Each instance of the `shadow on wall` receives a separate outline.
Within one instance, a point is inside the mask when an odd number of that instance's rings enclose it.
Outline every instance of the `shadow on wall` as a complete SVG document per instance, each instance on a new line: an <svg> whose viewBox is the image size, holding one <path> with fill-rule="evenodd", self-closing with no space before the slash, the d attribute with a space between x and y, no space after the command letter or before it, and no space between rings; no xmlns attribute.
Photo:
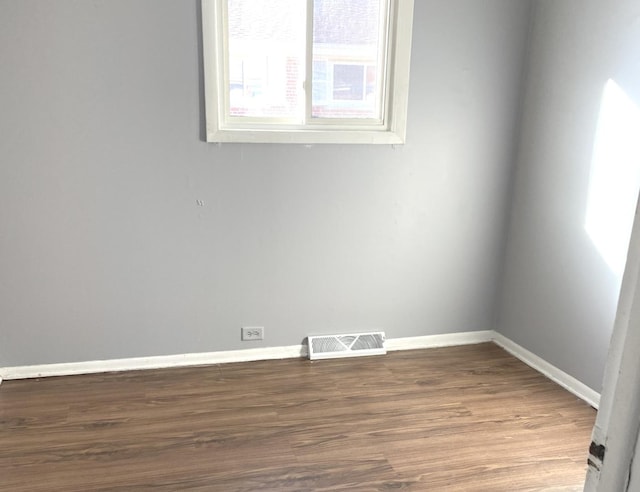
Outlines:
<svg viewBox="0 0 640 492"><path fill-rule="evenodd" d="M584 227L594 246L614 275L621 282L626 262L630 238L640 187L640 107L614 80L610 79L605 84L594 143Z"/></svg>

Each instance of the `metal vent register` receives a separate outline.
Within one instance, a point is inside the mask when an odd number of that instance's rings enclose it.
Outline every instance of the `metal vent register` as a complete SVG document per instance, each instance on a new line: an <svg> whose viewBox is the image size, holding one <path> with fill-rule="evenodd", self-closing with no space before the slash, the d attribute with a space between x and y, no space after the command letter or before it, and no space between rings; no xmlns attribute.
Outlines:
<svg viewBox="0 0 640 492"><path fill-rule="evenodd" d="M308 336L309 353L309 358L312 360L359 356L376 355L386 354L386 350L384 346L385 336L384 332L370 332L366 333L332 335Z"/></svg>

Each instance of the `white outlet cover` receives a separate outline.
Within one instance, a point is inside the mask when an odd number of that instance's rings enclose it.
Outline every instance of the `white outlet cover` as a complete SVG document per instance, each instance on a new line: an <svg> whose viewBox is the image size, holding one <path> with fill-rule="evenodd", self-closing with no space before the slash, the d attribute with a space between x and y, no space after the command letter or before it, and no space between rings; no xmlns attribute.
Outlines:
<svg viewBox="0 0 640 492"><path fill-rule="evenodd" d="M245 341L264 340L264 327L258 326L249 326L247 327L242 327L241 334L241 340Z"/></svg>

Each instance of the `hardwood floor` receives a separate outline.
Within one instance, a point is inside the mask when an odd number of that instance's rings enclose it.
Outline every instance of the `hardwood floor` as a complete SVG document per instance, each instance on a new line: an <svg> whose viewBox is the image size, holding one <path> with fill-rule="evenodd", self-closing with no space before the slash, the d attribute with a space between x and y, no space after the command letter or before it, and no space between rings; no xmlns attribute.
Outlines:
<svg viewBox="0 0 640 492"><path fill-rule="evenodd" d="M595 410L491 343L471 346L398 352L384 356L326 361L288 360L230 364L206 367L92 375L3 382L0 388L0 490L5 491L226 491L381 491L398 489L416 491L581 491Z"/></svg>

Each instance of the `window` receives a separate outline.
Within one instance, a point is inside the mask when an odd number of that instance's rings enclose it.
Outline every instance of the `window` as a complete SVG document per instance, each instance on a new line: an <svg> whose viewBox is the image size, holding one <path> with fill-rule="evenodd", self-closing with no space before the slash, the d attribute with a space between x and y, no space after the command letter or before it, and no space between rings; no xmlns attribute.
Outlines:
<svg viewBox="0 0 640 492"><path fill-rule="evenodd" d="M372 143L402 143L405 138L413 0L202 0L207 140L213 142Z"/></svg>

